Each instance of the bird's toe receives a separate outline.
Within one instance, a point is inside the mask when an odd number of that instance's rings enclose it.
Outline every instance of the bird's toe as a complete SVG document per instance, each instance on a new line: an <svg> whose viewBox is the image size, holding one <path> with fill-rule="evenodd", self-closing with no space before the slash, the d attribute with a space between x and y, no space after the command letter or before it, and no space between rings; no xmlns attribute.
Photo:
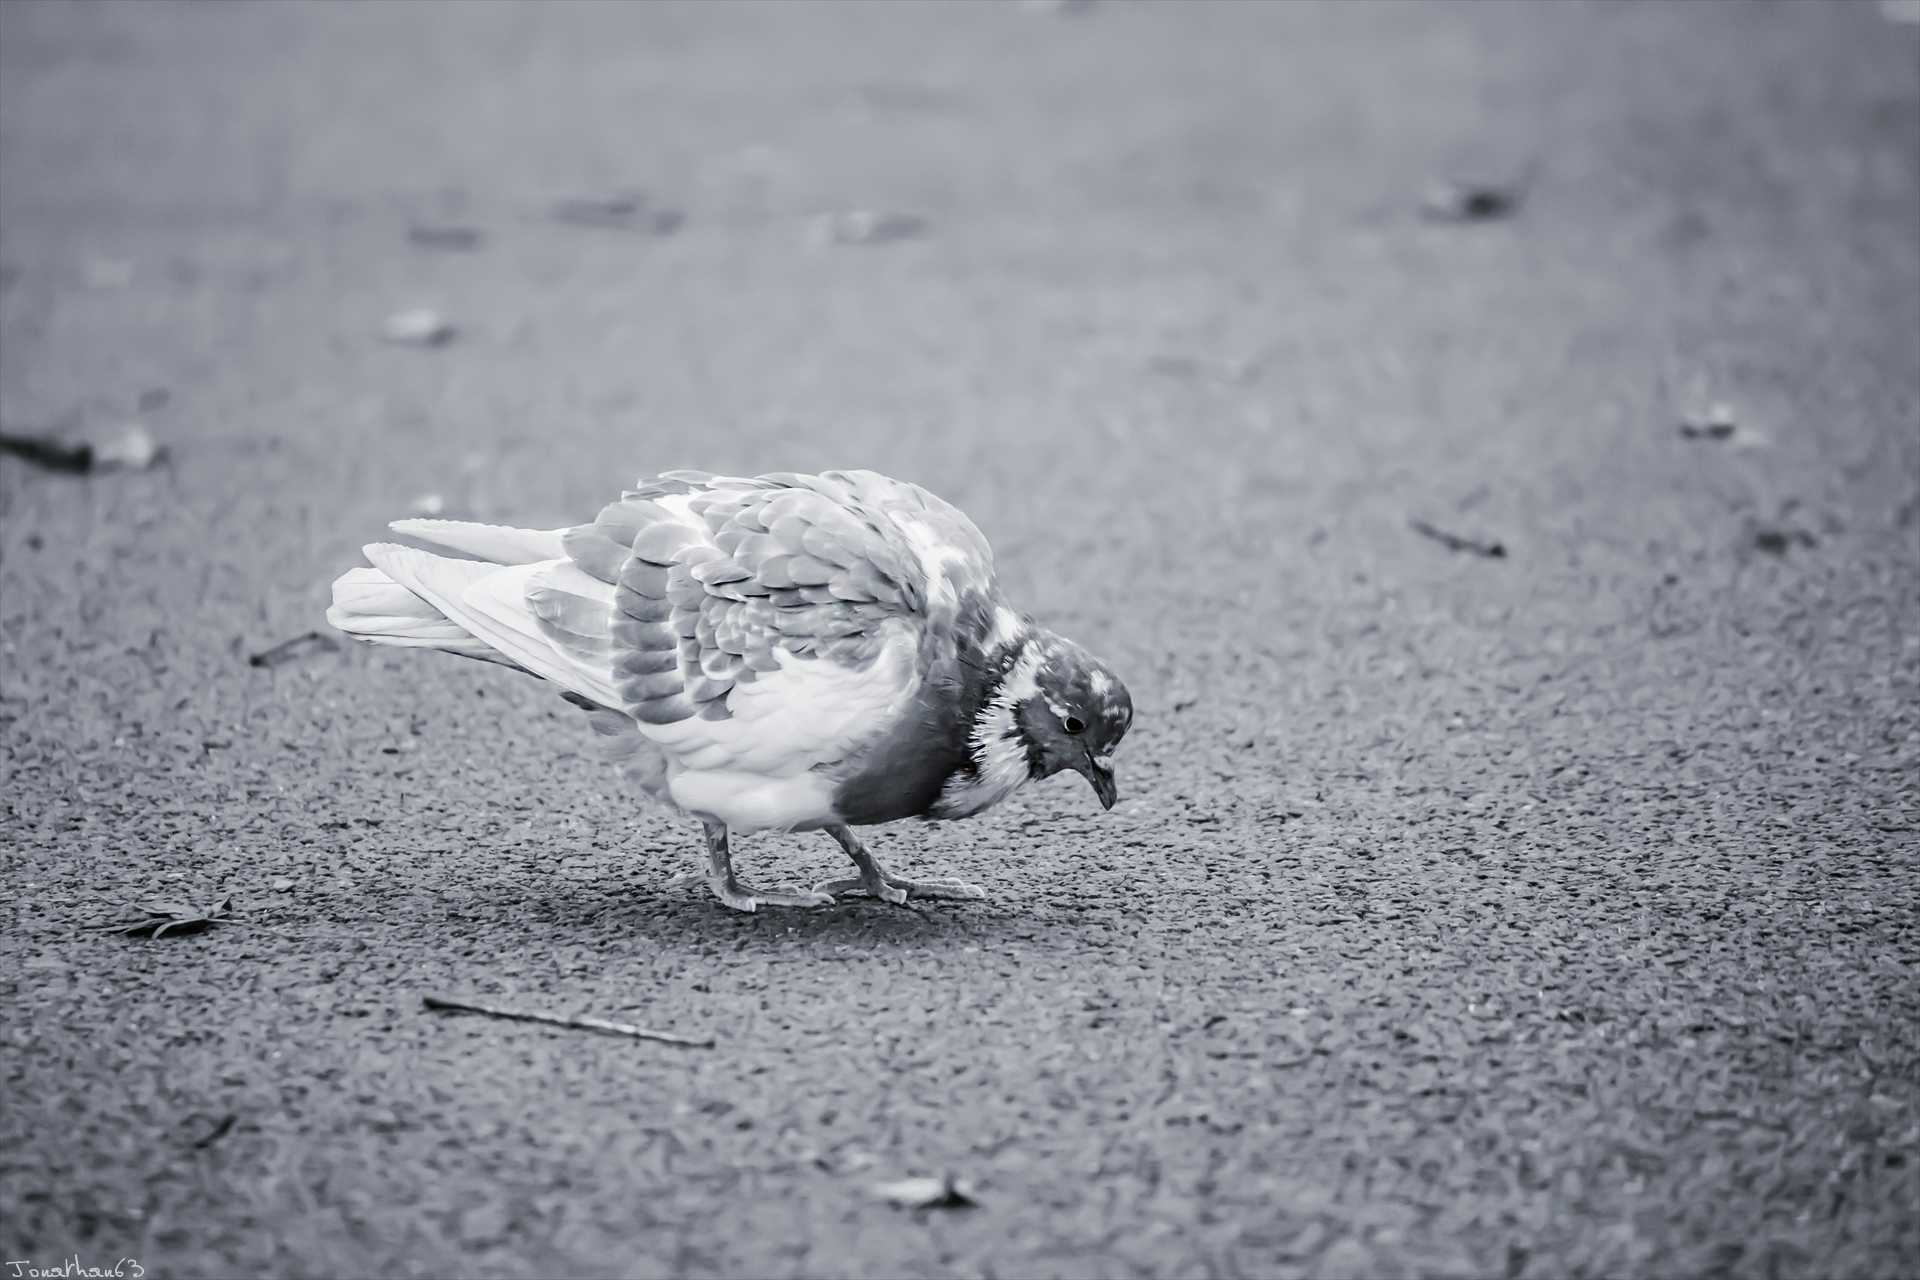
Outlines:
<svg viewBox="0 0 1920 1280"><path fill-rule="evenodd" d="M903 905L910 895L905 888L884 880L875 885L862 877L847 877L820 882L814 886L815 892L830 894L869 894L896 905Z"/></svg>
<svg viewBox="0 0 1920 1280"><path fill-rule="evenodd" d="M752 891L753 899L761 905L797 907L818 907L835 905L835 899L831 894L815 889L805 889L795 884L782 884L770 889L757 889Z"/></svg>
<svg viewBox="0 0 1920 1280"><path fill-rule="evenodd" d="M983 900L988 896L982 887L955 879L942 879L911 881L895 881L896 885L904 888L908 896L914 898L957 900Z"/></svg>
<svg viewBox="0 0 1920 1280"><path fill-rule="evenodd" d="M716 895L724 904L733 909L749 913L755 913L762 900L754 894L743 890L716 890Z"/></svg>

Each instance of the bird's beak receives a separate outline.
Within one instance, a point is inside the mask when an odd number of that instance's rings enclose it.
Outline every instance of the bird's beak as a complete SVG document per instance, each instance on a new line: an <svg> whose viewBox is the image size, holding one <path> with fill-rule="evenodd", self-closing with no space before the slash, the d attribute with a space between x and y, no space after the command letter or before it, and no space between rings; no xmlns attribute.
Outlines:
<svg viewBox="0 0 1920 1280"><path fill-rule="evenodd" d="M1082 756L1082 763L1074 766L1091 784L1104 809L1111 810L1117 800L1117 784L1111 767L1100 762L1089 756Z"/></svg>

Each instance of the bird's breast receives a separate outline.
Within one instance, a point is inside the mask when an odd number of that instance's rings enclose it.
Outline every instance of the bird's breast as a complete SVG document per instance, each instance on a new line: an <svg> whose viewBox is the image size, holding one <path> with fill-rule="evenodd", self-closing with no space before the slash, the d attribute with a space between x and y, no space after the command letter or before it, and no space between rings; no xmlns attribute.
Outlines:
<svg viewBox="0 0 1920 1280"><path fill-rule="evenodd" d="M929 814L950 777L968 765L967 721L953 699L953 691L935 680L924 683L909 712L838 770L833 806L850 825L869 825Z"/></svg>

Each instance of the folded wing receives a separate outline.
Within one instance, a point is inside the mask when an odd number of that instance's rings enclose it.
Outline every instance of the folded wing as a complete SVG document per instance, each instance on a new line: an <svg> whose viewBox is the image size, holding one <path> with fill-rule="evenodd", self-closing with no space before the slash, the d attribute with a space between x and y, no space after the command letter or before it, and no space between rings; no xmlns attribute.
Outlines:
<svg viewBox="0 0 1920 1280"><path fill-rule="evenodd" d="M584 573L615 588L608 654L622 707L644 723L664 725L695 717L716 721L732 716L729 693L795 661L825 660L841 666L863 668L880 652L883 624L896 617L927 625L943 599L991 584L991 567L984 541L964 516L913 487L865 472L730 478L678 471L646 482L561 538L568 556ZM558 605L540 610L545 634L558 645L574 641Z"/></svg>

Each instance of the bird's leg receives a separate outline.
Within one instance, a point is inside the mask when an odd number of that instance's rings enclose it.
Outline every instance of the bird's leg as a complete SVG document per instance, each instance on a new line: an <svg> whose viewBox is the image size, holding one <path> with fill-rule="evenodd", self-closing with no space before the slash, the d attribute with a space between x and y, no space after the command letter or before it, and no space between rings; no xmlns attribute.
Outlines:
<svg viewBox="0 0 1920 1280"><path fill-rule="evenodd" d="M787 906L822 906L834 904L834 899L825 892L805 890L794 884L781 884L770 890L759 889L741 883L736 877L731 864L727 826L710 821L704 823L708 849L707 881L714 894L725 904L737 910L755 912L760 905Z"/></svg>
<svg viewBox="0 0 1920 1280"><path fill-rule="evenodd" d="M980 887L954 879L914 881L890 875L846 824L826 828L848 854L860 872L859 876L827 881L814 886L816 892L830 894L861 892L895 904L902 904L910 898L963 900L985 899L986 894Z"/></svg>

